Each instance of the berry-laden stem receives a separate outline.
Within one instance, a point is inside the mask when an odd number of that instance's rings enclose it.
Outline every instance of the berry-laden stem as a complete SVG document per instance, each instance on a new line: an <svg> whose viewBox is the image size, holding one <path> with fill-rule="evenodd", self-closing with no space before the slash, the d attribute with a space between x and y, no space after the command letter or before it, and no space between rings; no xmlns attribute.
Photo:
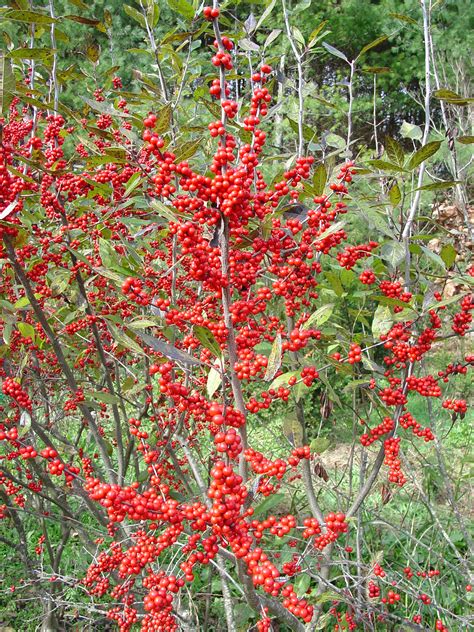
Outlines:
<svg viewBox="0 0 474 632"><path fill-rule="evenodd" d="M219 242L221 253L222 276L226 281L222 288L221 293L224 321L227 331L227 348L229 363L230 382L236 407L246 418L247 412L241 384L234 367L237 361L237 350L234 329L231 312L231 285L229 260L230 240L230 228L228 218L222 215L222 227ZM239 428L239 432L243 450L239 462L239 472L245 484L248 478L248 472L247 463L243 455L248 446L246 423ZM225 69L221 64L219 71L221 93L220 97L221 103L221 122L224 128L227 121L226 113L222 105L226 97L225 84ZM219 52L225 52L220 31L218 20L214 18L213 23L214 30ZM213 9L219 10L218 2L214 0ZM222 175L226 175L226 166L222 165ZM225 145L225 134L222 141Z"/></svg>

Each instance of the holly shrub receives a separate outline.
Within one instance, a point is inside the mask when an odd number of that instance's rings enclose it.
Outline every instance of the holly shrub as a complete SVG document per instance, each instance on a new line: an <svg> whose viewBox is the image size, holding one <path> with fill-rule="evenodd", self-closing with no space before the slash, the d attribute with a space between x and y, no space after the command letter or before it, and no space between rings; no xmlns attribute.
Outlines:
<svg viewBox="0 0 474 632"><path fill-rule="evenodd" d="M454 476L464 477L442 450L448 424L461 423L467 411L465 376L474 359L467 348L474 302L468 287L474 271L445 236L440 255L425 245L432 224L418 212L423 189L444 189L425 183L423 167L442 144L440 139L408 146L388 138L383 160L357 150L351 135L334 149L320 144L304 121L303 93L288 150L275 156L273 125L279 107L277 59L255 42L261 24L246 24L246 38L218 3L196 12L183 0L178 11L189 19L188 30L155 43L153 2L135 8L154 57L154 76L143 76L140 91L124 91L118 68L84 100L84 110L75 113L60 104L55 50L19 48L1 57L3 117L0 151L1 318L0 531L3 555L17 555L15 578L6 571L4 603L41 603L41 629L167 630L466 630L469 626L469 533ZM284 13L300 82L304 82L305 55L316 44L303 44ZM56 26L57 17L17 10L12 20ZM331 469L324 452L343 440L343 468ZM436 497L423 482L423 469L430 462L439 474ZM446 282L457 283L455 295L445 295ZM443 348L447 363L436 363ZM204 60L197 73L193 57ZM87 63L97 68L93 50Z"/></svg>

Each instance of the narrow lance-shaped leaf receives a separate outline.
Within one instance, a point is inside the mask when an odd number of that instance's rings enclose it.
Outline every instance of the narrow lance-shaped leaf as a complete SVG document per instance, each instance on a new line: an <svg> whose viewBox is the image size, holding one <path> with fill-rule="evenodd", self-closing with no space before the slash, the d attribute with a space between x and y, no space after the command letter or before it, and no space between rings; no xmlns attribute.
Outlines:
<svg viewBox="0 0 474 632"><path fill-rule="evenodd" d="M356 59L358 59L371 49L374 48L380 44L388 39L388 35L383 35L372 42L363 47L359 54Z"/></svg>
<svg viewBox="0 0 474 632"><path fill-rule="evenodd" d="M16 84L12 68L10 59L6 58L4 52L0 52L0 115L6 114L14 95Z"/></svg>
<svg viewBox="0 0 474 632"><path fill-rule="evenodd" d="M256 27L256 31L259 28L272 11L276 3L276 0L271 0L271 1L257 22Z"/></svg>
<svg viewBox="0 0 474 632"><path fill-rule="evenodd" d="M453 187L462 182L458 181L445 181L443 182L438 182L432 183L419 187L414 190L427 190L432 191L445 190Z"/></svg>
<svg viewBox="0 0 474 632"><path fill-rule="evenodd" d="M23 10L9 10L1 16L9 20L10 20L33 24L37 25L42 24L47 25L56 23L58 20L49 16L45 14L31 11Z"/></svg>
<svg viewBox="0 0 474 632"><path fill-rule="evenodd" d="M330 54L339 58L343 60L347 63L349 64L350 63L346 55L334 47L330 45L326 42L323 42L323 46Z"/></svg>
<svg viewBox="0 0 474 632"><path fill-rule="evenodd" d="M328 21L326 20L322 22L311 32L311 33L309 37L308 46L309 49L313 47L316 43L321 32L327 23Z"/></svg>
<svg viewBox="0 0 474 632"><path fill-rule="evenodd" d="M161 353L170 359L186 364L198 365L202 364L200 360L181 350L144 332L136 331L135 334L144 341L146 345Z"/></svg>
<svg viewBox="0 0 474 632"><path fill-rule="evenodd" d="M465 97L451 90L445 89L440 89L433 92L433 96L438 99L453 104L453 105L464 106L468 105L474 99Z"/></svg>

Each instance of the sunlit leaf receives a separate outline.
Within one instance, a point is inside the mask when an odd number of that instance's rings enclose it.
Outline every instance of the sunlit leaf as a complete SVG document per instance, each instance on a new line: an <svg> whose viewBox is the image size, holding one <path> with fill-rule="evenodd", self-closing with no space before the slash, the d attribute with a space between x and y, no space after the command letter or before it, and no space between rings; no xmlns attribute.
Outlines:
<svg viewBox="0 0 474 632"><path fill-rule="evenodd" d="M382 334L386 334L389 330L393 324L393 320L390 308L388 306L380 304L375 311L372 323L372 333L375 339L378 340Z"/></svg>
<svg viewBox="0 0 474 632"><path fill-rule="evenodd" d="M378 38L370 43L364 46L361 50L357 58L358 59L371 49L376 47L380 44L388 39L388 35L383 35Z"/></svg>
<svg viewBox="0 0 474 632"><path fill-rule="evenodd" d="M405 254L405 248L402 242L395 241L391 241L383 245L380 252L380 256L386 261L393 270L404 260Z"/></svg>
<svg viewBox="0 0 474 632"><path fill-rule="evenodd" d="M207 379L206 388L209 399L211 399L219 388L222 382L222 377L220 372L216 368L212 367L209 371Z"/></svg>
<svg viewBox="0 0 474 632"><path fill-rule="evenodd" d="M330 54L343 60L347 63L349 64L350 63L348 59L345 54L340 51L326 42L321 43L323 46Z"/></svg>
<svg viewBox="0 0 474 632"><path fill-rule="evenodd" d="M464 97L453 91L448 89L441 89L433 92L433 97L451 104L461 106L466 106L470 104L474 99Z"/></svg>
<svg viewBox="0 0 474 632"><path fill-rule="evenodd" d="M196 13L192 5L186 0L166 0L170 8L178 13L187 19L192 20Z"/></svg>
<svg viewBox="0 0 474 632"><path fill-rule="evenodd" d="M281 365L282 355L282 341L281 334L277 333L269 356L264 378L265 381L271 381L274 377L278 371Z"/></svg>
<svg viewBox="0 0 474 632"><path fill-rule="evenodd" d="M335 305L332 303L328 303L323 305L314 312L302 326L301 329L305 330L310 328L314 325L319 326L326 322L331 316L334 310Z"/></svg>
<svg viewBox="0 0 474 632"><path fill-rule="evenodd" d="M9 106L15 94L16 83L12 68L10 59L6 58L5 53L0 51L0 115L5 115L8 111Z"/></svg>
<svg viewBox="0 0 474 632"><path fill-rule="evenodd" d="M404 120L400 129L400 133L402 137L407 138L414 140L419 140L423 137L423 133L420 127L416 125L411 124Z"/></svg>
<svg viewBox="0 0 474 632"><path fill-rule="evenodd" d="M266 8L257 22L256 26L256 30L260 29L259 28L266 19L269 16L273 9L276 3L276 0L271 0L267 7Z"/></svg>

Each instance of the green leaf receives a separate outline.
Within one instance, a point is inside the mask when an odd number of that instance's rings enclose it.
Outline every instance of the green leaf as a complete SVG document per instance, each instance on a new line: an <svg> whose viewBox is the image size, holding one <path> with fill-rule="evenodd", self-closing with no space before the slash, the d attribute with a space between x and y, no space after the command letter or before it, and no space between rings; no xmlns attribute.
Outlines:
<svg viewBox="0 0 474 632"><path fill-rule="evenodd" d="M474 136L460 136L456 138L456 141L462 144L470 144L474 143Z"/></svg>
<svg viewBox="0 0 474 632"><path fill-rule="evenodd" d="M419 187L414 190L427 190L432 191L445 190L453 187L460 183L460 181L446 181L444 182L439 182L433 183Z"/></svg>
<svg viewBox="0 0 474 632"><path fill-rule="evenodd" d="M283 433L288 440L292 446L299 446L302 444L303 436L303 431L301 425L296 417L296 413L290 412L283 421Z"/></svg>
<svg viewBox="0 0 474 632"><path fill-rule="evenodd" d="M362 71L366 73L375 74L382 74L386 73L391 72L390 68L388 67L376 66L367 66L362 68Z"/></svg>
<svg viewBox="0 0 474 632"><path fill-rule="evenodd" d="M202 345L217 357L222 357L222 352L221 348L214 335L207 327L201 326L193 326L193 335L200 341Z"/></svg>
<svg viewBox="0 0 474 632"><path fill-rule="evenodd" d="M341 282L339 275L334 272L330 271L325 271L324 273L326 278L329 282L332 289L339 298L344 294L344 289Z"/></svg>
<svg viewBox="0 0 474 632"><path fill-rule="evenodd" d="M172 109L170 103L159 110L156 114L157 118L156 119L154 130L157 134L162 134L170 129L170 125L172 113Z"/></svg>
<svg viewBox="0 0 474 632"><path fill-rule="evenodd" d="M303 138L308 142L314 139L315 133L312 128L307 125L303 124L302 128ZM299 127L297 121L294 120L287 116L287 119L292 129L295 133L299 133Z"/></svg>
<svg viewBox="0 0 474 632"><path fill-rule="evenodd" d="M312 440L310 444L311 452L313 453L320 454L326 451L329 447L331 442L329 438L324 437L320 437Z"/></svg>
<svg viewBox="0 0 474 632"><path fill-rule="evenodd" d="M265 20L270 14L275 6L276 2L276 0L271 0L271 1L266 8L257 22L255 30L258 30L259 28Z"/></svg>
<svg viewBox="0 0 474 632"><path fill-rule="evenodd" d="M328 303L323 305L314 312L302 326L301 329L305 330L308 329L314 325L319 326L326 322L331 316L334 310L334 303Z"/></svg>
<svg viewBox="0 0 474 632"><path fill-rule="evenodd" d="M390 329L393 323L393 320L390 308L386 305L379 304L375 312L372 323L372 334L377 341L380 337L380 336L387 333Z"/></svg>
<svg viewBox="0 0 474 632"><path fill-rule="evenodd" d="M6 345L10 344L13 327L13 323L11 322L5 322L3 329L3 339Z"/></svg>
<svg viewBox="0 0 474 632"><path fill-rule="evenodd" d="M16 309L22 309L30 305L30 302L27 296L24 296L15 302L14 307Z"/></svg>
<svg viewBox="0 0 474 632"><path fill-rule="evenodd" d="M278 493L267 497L260 503L255 507L253 515L258 516L264 514L266 514L269 510L285 501L287 495L283 493Z"/></svg>
<svg viewBox="0 0 474 632"><path fill-rule="evenodd" d="M454 248L452 244L445 244L442 248L440 252L440 256L446 265L447 268L451 268L455 261L457 256L457 252L455 248Z"/></svg>
<svg viewBox="0 0 474 632"><path fill-rule="evenodd" d="M174 208L166 205L162 202L158 200L154 199L151 203L152 208L162 217L170 221L175 222L177 219L176 212Z"/></svg>
<svg viewBox="0 0 474 632"><path fill-rule="evenodd" d="M322 233L316 237L314 241L321 241L323 240L330 235L335 233L339 231L345 226L346 222L344 221L338 221L333 224L327 229Z"/></svg>
<svg viewBox="0 0 474 632"><path fill-rule="evenodd" d="M362 358L362 363L365 369L369 371L384 374L384 367L378 364L365 354ZM369 382L366 380L356 380L359 384L363 383L367 384Z"/></svg>
<svg viewBox="0 0 474 632"><path fill-rule="evenodd" d="M198 139L179 143L175 151L176 158L175 159L176 163L184 161L195 155L195 154L202 145L203 143L203 137L196 138Z"/></svg>
<svg viewBox="0 0 474 632"><path fill-rule="evenodd" d="M178 13L187 19L192 20L196 13L192 5L186 0L166 0L170 8Z"/></svg>
<svg viewBox="0 0 474 632"><path fill-rule="evenodd" d="M124 198L129 197L130 195L141 183L144 180L139 172L135 172L129 179L125 185Z"/></svg>
<svg viewBox="0 0 474 632"><path fill-rule="evenodd" d="M392 241L383 245L381 249L380 254L381 258L385 260L389 265L392 269L396 269L399 264L404 260L405 254L405 249L403 244L397 241Z"/></svg>
<svg viewBox="0 0 474 632"><path fill-rule="evenodd" d="M309 588L311 584L311 576L306 573L299 573L294 584L294 588L296 593L298 597L302 597L306 593Z"/></svg>
<svg viewBox="0 0 474 632"><path fill-rule="evenodd" d="M265 49L274 41L278 38L282 31L281 29L273 29L267 37L263 45L264 50Z"/></svg>
<svg viewBox="0 0 474 632"><path fill-rule="evenodd" d="M140 355L145 355L144 350L129 336L124 332L109 321L108 323L108 327L115 341L116 342L125 348L133 351Z"/></svg>
<svg viewBox="0 0 474 632"><path fill-rule="evenodd" d="M349 64L350 63L346 55L334 47L330 45L326 42L321 43L325 49L332 55L337 57L343 60L347 63Z"/></svg>
<svg viewBox="0 0 474 632"><path fill-rule="evenodd" d="M395 183L391 188L389 192L389 198L392 205L392 206L396 207L401 201L402 197L400 190L397 183Z"/></svg>
<svg viewBox="0 0 474 632"><path fill-rule="evenodd" d="M390 162L378 159L373 160L369 160L368 163L373 167L382 171L386 171L405 172L405 169L398 165Z"/></svg>
<svg viewBox="0 0 474 632"><path fill-rule="evenodd" d="M363 47L356 59L358 59L367 52L373 48L374 48L380 44L388 39L388 35L383 35L378 38L370 43Z"/></svg>
<svg viewBox="0 0 474 632"><path fill-rule="evenodd" d="M423 133L420 127L416 125L411 124L404 120L400 129L400 133L402 137L411 139L412 140L419 140L423 137Z"/></svg>
<svg viewBox="0 0 474 632"><path fill-rule="evenodd" d="M116 396L106 392L100 391L94 391L87 394L87 399L91 399L92 401L96 400L100 402L114 404L120 404L120 398Z"/></svg>
<svg viewBox="0 0 474 632"><path fill-rule="evenodd" d="M270 389L278 390L278 388L284 385L288 386L289 379L294 376L299 376L299 371L292 371L282 374L274 379L269 388Z"/></svg>
<svg viewBox="0 0 474 632"><path fill-rule="evenodd" d="M243 38L238 41L238 48L246 52L257 52L261 49L260 48L256 43L247 38Z"/></svg>
<svg viewBox="0 0 474 632"><path fill-rule="evenodd" d="M87 58L91 63L95 64L99 61L100 57L101 48L98 42L91 42L86 45L85 53Z"/></svg>
<svg viewBox="0 0 474 632"><path fill-rule="evenodd" d="M313 175L313 187L315 196L321 196L324 192L327 180L327 169L323 163L318 165Z"/></svg>
<svg viewBox="0 0 474 632"><path fill-rule="evenodd" d="M346 140L339 135L332 133L328 134L325 138L326 143L330 146L339 149L344 149L346 144Z"/></svg>
<svg viewBox="0 0 474 632"><path fill-rule="evenodd" d="M417 167L424 162L438 151L441 145L441 141L435 141L428 143L415 152L411 158L408 164L408 169L413 170Z"/></svg>
<svg viewBox="0 0 474 632"><path fill-rule="evenodd" d="M268 382L272 380L275 376L279 369L281 365L282 355L282 341L281 334L278 332L273 343L271 351L268 359L268 363L266 369L265 374L263 379Z"/></svg>
<svg viewBox="0 0 474 632"><path fill-rule="evenodd" d="M151 327L156 327L158 324L158 322L150 319L139 318L139 319L133 321L129 323L128 322L128 327L132 329L145 329Z"/></svg>
<svg viewBox="0 0 474 632"><path fill-rule="evenodd" d="M6 115L15 93L16 83L12 68L10 59L6 58L5 53L0 51L0 115Z"/></svg>
<svg viewBox="0 0 474 632"><path fill-rule="evenodd" d="M386 136L385 139L385 150L390 161L401 166L404 166L405 158L403 149L397 141L390 137Z"/></svg>
<svg viewBox="0 0 474 632"><path fill-rule="evenodd" d="M20 48L13 50L9 53L9 57L16 59L24 59L33 60L45 63L50 63L56 51L57 50L49 48Z"/></svg>
<svg viewBox="0 0 474 632"><path fill-rule="evenodd" d="M401 21L407 22L407 23L416 25L417 21L411 17L403 14L397 13L389 13L390 16Z"/></svg>
<svg viewBox="0 0 474 632"><path fill-rule="evenodd" d="M55 18L53 18L48 15L31 11L24 10L9 10L2 14L0 17L15 21L39 25L39 24L43 24L47 25L56 23L58 20Z"/></svg>
<svg viewBox="0 0 474 632"><path fill-rule="evenodd" d="M461 106L465 106L474 100L473 99L464 97L453 91L448 89L441 89L433 92L433 97L446 102L456 105Z"/></svg>
<svg viewBox="0 0 474 632"><path fill-rule="evenodd" d="M129 5L124 4L123 7L125 12L133 19L144 29L146 29L146 21L144 15L139 11L133 7Z"/></svg>
<svg viewBox="0 0 474 632"><path fill-rule="evenodd" d="M324 20L326 21L321 22L311 33L309 37L308 44L308 49L311 49L317 42L319 38L318 37L325 26L328 22L328 20Z"/></svg>
<svg viewBox="0 0 474 632"><path fill-rule="evenodd" d="M105 102L100 102L89 98L83 97L83 101L91 108L96 111L100 113L124 118L128 118L130 115L114 108L110 103Z"/></svg>
<svg viewBox="0 0 474 632"><path fill-rule="evenodd" d="M22 322L18 322L17 327L21 334L24 338L30 338L34 339L35 337L35 330L33 326L31 324Z"/></svg>
<svg viewBox="0 0 474 632"><path fill-rule="evenodd" d="M203 363L201 361L187 353L167 343L141 331L136 331L136 335L144 341L146 345L159 352L170 359L180 362L184 364L199 365ZM141 350L142 354L143 350Z"/></svg>
<svg viewBox="0 0 474 632"><path fill-rule="evenodd" d="M208 374L206 388L209 399L211 399L220 386L222 382L222 377L220 372L213 367L212 366Z"/></svg>
<svg viewBox="0 0 474 632"><path fill-rule="evenodd" d="M425 255L435 263L443 270L447 269L446 268L446 265L444 261L439 255L428 248L424 246L420 246Z"/></svg>

